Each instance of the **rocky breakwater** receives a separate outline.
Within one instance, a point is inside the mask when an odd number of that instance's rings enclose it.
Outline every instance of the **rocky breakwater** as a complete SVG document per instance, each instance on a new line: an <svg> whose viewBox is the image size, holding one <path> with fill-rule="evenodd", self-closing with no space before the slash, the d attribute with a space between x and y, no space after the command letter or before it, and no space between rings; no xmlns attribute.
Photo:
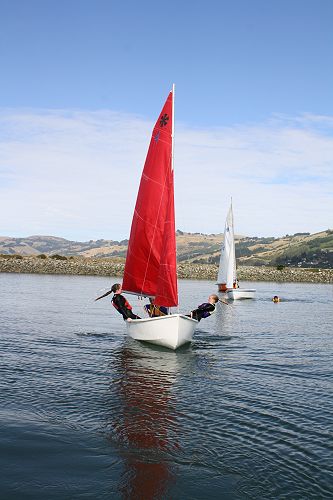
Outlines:
<svg viewBox="0 0 333 500"><path fill-rule="evenodd" d="M240 266L237 271L238 277L240 281L261 281L284 282L324 283L333 283L333 269L316 269L284 267L282 270L275 267L257 266ZM214 265L197 265L186 263L181 263L178 267L178 274L179 278L190 279L204 279L216 281L218 270L218 266Z"/></svg>
<svg viewBox="0 0 333 500"><path fill-rule="evenodd" d="M0 272L46 274L113 276L122 276L124 269L124 260L120 258L93 258L73 257L51 256L24 257L19 255L0 255ZM309 269L285 267L281 269L263 266L259 267L241 266L238 270L238 276L241 281L262 281L285 282L328 283L333 283L333 270L329 269ZM203 279L216 281L217 273L218 269L216 265L205 265L186 263L180 263L178 266L178 277L181 279Z"/></svg>
<svg viewBox="0 0 333 500"><path fill-rule="evenodd" d="M0 256L0 272L19 273L46 274L81 275L116 276L122 276L124 267L124 263L114 259L70 257L46 257L42 258L38 257L6 256Z"/></svg>

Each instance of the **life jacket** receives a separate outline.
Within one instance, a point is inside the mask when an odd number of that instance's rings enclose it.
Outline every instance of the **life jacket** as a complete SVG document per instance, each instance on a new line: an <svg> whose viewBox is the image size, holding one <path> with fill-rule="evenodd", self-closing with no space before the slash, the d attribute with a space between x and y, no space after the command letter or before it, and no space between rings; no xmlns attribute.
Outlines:
<svg viewBox="0 0 333 500"><path fill-rule="evenodd" d="M125 307L128 309L132 310L132 307L129 302L125 299Z"/></svg>
<svg viewBox="0 0 333 500"><path fill-rule="evenodd" d="M156 306L152 304L149 305L149 310L148 312L150 317L154 317L165 316L165 313L161 311L159 306Z"/></svg>
<svg viewBox="0 0 333 500"><path fill-rule="evenodd" d="M202 315L201 313L201 318L206 318L213 314L214 313L216 309L214 304L206 303L200 305L203 306L213 306L214 308L213 310L209 311L203 311ZM199 307L198 310L200 307L199 305Z"/></svg>
<svg viewBox="0 0 333 500"><path fill-rule="evenodd" d="M122 296L125 302L124 303L124 307L130 310L132 310L132 307L125 297ZM114 306L117 311L119 311L119 309L118 305L114 302L114 297L115 299L116 295L114 295L111 301L112 305Z"/></svg>

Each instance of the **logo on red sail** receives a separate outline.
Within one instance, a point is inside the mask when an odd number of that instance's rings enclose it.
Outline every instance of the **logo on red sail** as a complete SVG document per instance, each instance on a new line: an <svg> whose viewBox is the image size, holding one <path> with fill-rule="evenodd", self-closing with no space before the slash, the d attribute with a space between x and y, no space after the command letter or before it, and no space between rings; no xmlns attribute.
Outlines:
<svg viewBox="0 0 333 500"><path fill-rule="evenodd" d="M162 127L167 125L169 118L169 117L166 113L160 117L160 126Z"/></svg>

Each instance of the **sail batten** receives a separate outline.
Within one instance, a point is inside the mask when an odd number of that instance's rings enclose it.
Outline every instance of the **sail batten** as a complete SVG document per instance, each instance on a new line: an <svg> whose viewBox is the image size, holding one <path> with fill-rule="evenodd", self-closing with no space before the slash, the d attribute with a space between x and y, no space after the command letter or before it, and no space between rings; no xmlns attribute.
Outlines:
<svg viewBox="0 0 333 500"><path fill-rule="evenodd" d="M174 179L172 165L172 153L173 141L172 137L173 125L173 93L170 92L153 130L151 139L140 183L132 224L124 273L123 286L124 290L146 296L154 296L156 304L169 307L178 305L175 226L174 193Z"/></svg>

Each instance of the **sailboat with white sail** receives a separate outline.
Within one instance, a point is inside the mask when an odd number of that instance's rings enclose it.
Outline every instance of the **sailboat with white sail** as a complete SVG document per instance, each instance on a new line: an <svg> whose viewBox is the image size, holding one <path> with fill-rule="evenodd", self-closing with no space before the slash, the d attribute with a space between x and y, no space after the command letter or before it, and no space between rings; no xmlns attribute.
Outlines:
<svg viewBox="0 0 333 500"><path fill-rule="evenodd" d="M253 299L255 296L255 289L240 288L238 284L235 248L234 223L232 201L226 218L224 232L224 236L221 248L221 252L217 282L219 292L225 292L228 299L234 300L241 299Z"/></svg>
<svg viewBox="0 0 333 500"><path fill-rule="evenodd" d="M124 273L123 284L123 290L138 296L152 298L155 305L169 308L178 306L178 294L176 248L174 196L174 97L175 89L174 84L154 127L141 179L133 217ZM176 313L167 315L127 321L127 330L129 335L136 340L144 341L174 349L192 340L197 321L185 315Z"/></svg>

